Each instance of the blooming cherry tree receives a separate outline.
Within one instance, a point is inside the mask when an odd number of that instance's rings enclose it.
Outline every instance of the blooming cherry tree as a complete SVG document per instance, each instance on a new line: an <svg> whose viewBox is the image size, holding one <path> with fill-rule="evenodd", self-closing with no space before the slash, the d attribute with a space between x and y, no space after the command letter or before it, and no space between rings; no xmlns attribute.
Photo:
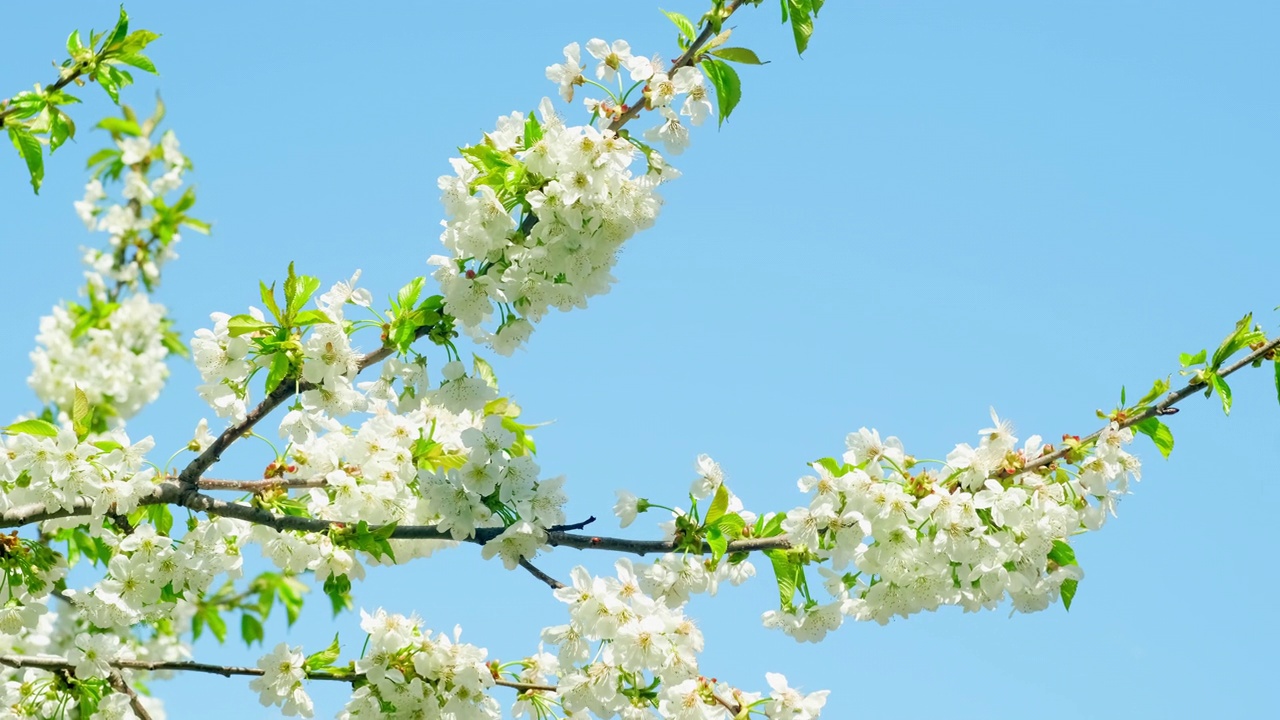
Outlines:
<svg viewBox="0 0 1280 720"><path fill-rule="evenodd" d="M149 718L164 713L148 681L172 670L246 676L261 702L288 716L312 717L311 683L343 683L352 691L338 717L533 717L805 719L820 717L830 691L799 691L785 675L720 679L700 661L706 644L690 599L751 581L777 583L778 605L763 610L762 624L802 642L819 642L847 622L887 622L945 606L1030 613L1072 603L1083 576L1071 539L1102 528L1142 472L1131 443L1142 434L1166 457L1174 445L1165 421L1190 394L1207 391L1231 409L1230 375L1274 361L1279 344L1245 316L1217 348L1181 356L1182 385L1160 378L1144 396L1103 413L1093 434L1019 438L1001 416L939 460L921 459L897 439L863 427L796 481L801 497L793 507L749 507L712 457L696 457L687 498L649 498L622 487L613 510L623 528L657 512L659 536L638 541L583 532L595 521L567 515L570 481L544 472L537 459L536 426L500 385L484 351L508 356L531 341L549 313L580 310L611 288L624 244L654 224L679 172L672 164L710 118L728 119L742 96L735 64L760 64L755 52L731 45L730 17L753 2L716 0L699 20L666 12L678 32L676 47L635 50L626 40L571 42L545 69L549 96L530 112L512 111L448 162L452 171L437 180L445 216L430 276L411 277L385 307L360 285L360 271L328 284L292 265L277 282L260 282L260 305L217 312L186 342L175 333L167 308L149 299L185 233L208 233L185 177L191 166L173 130L161 130L163 103L145 120L128 106L99 124L113 140L90 161L92 176L74 212L106 242L83 253L86 281L79 300L59 305L40 321L29 382L43 406L6 426L0 442L0 527L16 529L0 539L0 715L10 717ZM277 606L296 620L308 585L319 586L336 612L355 610L367 566L408 564L460 543L479 544L481 557L537 577L564 607L564 622L544 629L525 657L499 659L463 639L462 628L434 632L422 618L361 607L361 637L307 649L283 643L237 667L193 660L192 641L203 632L226 636L226 615L239 614L245 644L265 643L264 621ZM115 28L84 43L74 34L56 82L0 103L0 116L38 190L45 156L74 135L65 87L92 76L116 101L131 68L155 71L143 51L156 34L131 28L123 11ZM164 390L172 355L190 355L209 416L193 419L187 446L161 449L129 421ZM272 448L262 478L230 481L209 476L228 447L256 434ZM560 546L620 556L603 576L580 564L562 581L534 563ZM801 53L808 45L821 0L787 0L782 11ZM245 559L251 545L271 567L261 571ZM463 335L483 350L464 358Z"/></svg>

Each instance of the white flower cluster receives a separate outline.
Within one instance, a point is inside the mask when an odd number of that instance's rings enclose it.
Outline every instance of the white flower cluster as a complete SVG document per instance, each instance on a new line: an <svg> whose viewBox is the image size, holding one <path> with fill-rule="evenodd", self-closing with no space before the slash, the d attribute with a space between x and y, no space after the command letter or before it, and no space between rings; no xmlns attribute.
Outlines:
<svg viewBox="0 0 1280 720"><path fill-rule="evenodd" d="M519 111L500 119L496 130L486 136L496 149L514 153L532 175L546 179L523 198L537 218L532 230L524 234L489 185L474 186L480 172L466 160L451 159L456 174L439 178L447 219L441 239L451 255L431 257L450 313L468 330L503 354L509 354L527 339L533 327L553 306L563 311L586 306L587 297L607 292L614 279L610 273L622 244L638 230L652 226L662 202L655 190L663 176L658 171L635 176L629 168L639 151L614 133L587 126L565 127L543 102L542 137L527 150L520 150L526 119ZM494 301L502 305L502 319L496 334L487 334L478 328L492 314Z"/></svg>
<svg viewBox="0 0 1280 720"><path fill-rule="evenodd" d="M625 240L654 223L662 202L655 189L661 182L679 176L656 151L646 147L647 172L638 175L630 167L640 152L635 141L604 127L564 125L545 98L539 109L541 123L518 112L499 118L496 129L485 136L485 151L502 157L509 177L525 178L526 184L496 189L489 180L492 168L475 156L450 160L455 173L438 179L447 218L441 240L451 255L431 257L450 313L477 339L508 355L527 340L534 326L552 307L565 311L585 306L589 297L607 292L614 280L610 271ZM592 39L587 50L600 60L596 77L612 81L622 68L644 86L642 103L661 112L665 122L644 133L648 141L662 143L675 155L687 148L690 135L679 119L683 116L700 125L712 112L704 77L696 67L684 67L669 76L658 61L632 55L626 42ZM558 84L566 101L571 100L574 87L585 83L580 47L575 43L565 48L566 63L547 68L547 77ZM588 105L603 126L625 113L625 101L615 97L615 101L588 100ZM537 223L520 225L511 214L512 208L531 213ZM480 327L492 315L497 302L501 315L494 333ZM686 98L678 114L672 106L680 95ZM540 137L527 136L534 126Z"/></svg>
<svg viewBox="0 0 1280 720"><path fill-rule="evenodd" d="M1027 463L1053 451L1034 435L1019 449L1009 426L992 415L996 426L984 430L980 446L958 445L940 471L925 470L914 474L900 442L864 428L849 436L840 473L815 462L816 475L800 479L800 490L813 493L811 505L788 512L783 527L793 545L808 547L830 563L831 569L821 568L834 601L805 609L766 612L765 623L802 640L817 641L848 617L879 622L956 604L968 611L996 608L1008 596L1016 612L1040 611L1058 599L1065 583L1075 583L1083 576L1066 541L1073 534L1100 527L1140 470L1138 459L1122 450L1133 438L1132 431L1112 424L1077 463L1078 473L1021 470Z"/></svg>
<svg viewBox="0 0 1280 720"><path fill-rule="evenodd" d="M285 418L291 434L304 436L318 429L336 429L340 427L331 419L367 409L366 397L352 387L361 355L352 346L345 326L344 305L349 304L368 307L372 299L367 289L355 289L354 285L360 274L358 270L349 281L339 282L316 300L317 307L329 321L311 325L302 348L301 367L302 379L313 384L313 388L301 394L303 412L292 412ZM250 397L247 381L256 368L271 366L272 356L253 356L253 342L248 334L232 338L228 324L231 316L216 311L210 316L214 323L213 329L202 328L196 331L191 343L194 360L204 382L196 390L219 416L238 422L245 418ZM264 321L263 312L251 306L248 314L257 321Z"/></svg>
<svg viewBox="0 0 1280 720"><path fill-rule="evenodd" d="M431 631L423 628L419 618L387 613L380 609L371 615L362 611L361 627L369 636L364 656L355 663L355 672L363 674L368 683L357 689L339 717L344 719L397 717L410 718L456 718L470 720L496 719L501 717L500 705L487 692L494 683L493 674L485 662L487 652L483 649L460 641L460 628L456 628L452 638L442 633L432 637Z"/></svg>
<svg viewBox="0 0 1280 720"><path fill-rule="evenodd" d="M544 652L527 660L520 681L545 684L554 676L558 677L557 694L566 712L638 720L655 717L651 702L626 691L658 684L657 715L665 719L728 720L731 714L716 697L761 711L769 718L804 720L816 718L826 699L826 691L805 696L788 687L783 676L770 673L771 699L762 702L759 694L742 692L699 676L697 658L704 645L702 633L683 612L684 599L660 598L651 593L654 584L625 558L616 562L617 578L593 577L581 565L572 571L572 584L554 592L557 598L569 605L570 623L543 630L543 642L558 648L555 656ZM534 698L527 695L517 705L517 714L531 712ZM689 565L702 565L697 559Z"/></svg>
<svg viewBox="0 0 1280 720"><path fill-rule="evenodd" d="M305 656L300 652L301 648L291 649L284 643L280 643L271 652L259 659L258 666L264 673L250 682L250 689L260 693L260 701L263 706L283 705L282 712L286 716L314 717L314 705L302 686L302 682L305 678Z"/></svg>
<svg viewBox="0 0 1280 720"><path fill-rule="evenodd" d="M106 206L99 204L108 197L102 184L96 177L86 185L84 199L75 203L76 213L89 229L107 232L110 236L110 250L85 249L85 262L100 276L132 288L142 279L151 284L158 281L162 265L178 257L175 248L181 237L175 233L163 243L148 243L145 253L129 253L130 237L152 229L157 217L144 217L143 211L154 198L163 196L181 187L185 170L190 167L190 161L181 153L176 135L170 130L163 135L159 146L154 146L148 137L124 137L117 141L121 162L128 167L122 192L125 202ZM162 160L164 172L153 180L147 180L153 167L152 160Z"/></svg>
<svg viewBox="0 0 1280 720"><path fill-rule="evenodd" d="M36 349L29 354L34 367L27 381L43 403L54 403L65 410L72 408L77 388L84 392L90 404L111 406L121 419L127 419L157 398L169 374L165 361L169 352L163 341L167 312L164 306L150 301L145 295L134 295L126 299L94 326L78 327L77 318L63 306L54 307L52 314L41 318ZM100 292L91 285L90 292Z"/></svg>
<svg viewBox="0 0 1280 720"><path fill-rule="evenodd" d="M94 626L124 631L137 623L183 615L189 611L186 601L163 600L162 592L166 586L188 598L199 598L208 590L216 577L225 573L230 579L241 576L243 561L240 545L250 534L250 525L241 521L224 518L213 518L199 523L178 541L157 533L153 525L141 524L129 535L121 536L105 532L100 535L113 549L114 555L107 564L107 573L97 584L80 591L68 590L67 594L86 620Z"/></svg>
<svg viewBox="0 0 1280 720"><path fill-rule="evenodd" d="M399 363L389 366L392 377L399 372L416 391L394 400L397 413L385 398L391 387L388 377L366 386L377 397L375 413L351 432L296 433L297 424L282 423L282 434L293 433L286 479L324 479L325 487L311 489L306 502L312 516L332 521L437 525L459 540L474 536L478 528L503 527L505 518L491 509L496 502L513 512L503 533L484 547L484 557L501 556L507 567L514 567L522 557L532 557L545 540L545 528L565 522L563 478L539 479L540 468L506 424L505 414L485 414L481 408L497 393L480 379L471 389L480 399L479 406L471 404L455 413L435 401L465 376L446 381L440 390L420 393L425 374L420 365ZM322 535L277 534L262 527L255 532L274 536L263 546L280 567L293 570L313 569L321 580L330 574L363 576L355 556ZM398 562L431 553L441 542L393 540L392 545ZM439 470L421 469L415 461L415 447L425 440L434 446ZM447 377L461 366L444 369Z"/></svg>
<svg viewBox="0 0 1280 720"><path fill-rule="evenodd" d="M89 502L94 513L100 516L111 510L123 514L131 512L138 506L139 500L153 491L156 478L154 467L143 468L145 454L155 445L149 436L133 444L121 429L81 442L70 427L61 427L55 437L21 433L0 438L0 452L8 460L0 465L0 512L28 504L38 504L49 510L70 510L78 503Z"/></svg>

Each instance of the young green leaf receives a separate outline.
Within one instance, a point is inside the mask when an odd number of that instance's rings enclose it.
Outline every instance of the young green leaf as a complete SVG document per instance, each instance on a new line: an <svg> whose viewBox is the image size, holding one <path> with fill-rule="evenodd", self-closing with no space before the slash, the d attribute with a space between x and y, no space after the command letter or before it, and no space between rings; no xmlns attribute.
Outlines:
<svg viewBox="0 0 1280 720"><path fill-rule="evenodd" d="M1063 581L1060 591L1062 603L1065 609L1069 611L1078 587L1078 580L1069 578Z"/></svg>
<svg viewBox="0 0 1280 720"><path fill-rule="evenodd" d="M24 434L45 437L56 437L59 431L56 426L44 420L38 419L27 419L12 424L4 428L4 434Z"/></svg>
<svg viewBox="0 0 1280 720"><path fill-rule="evenodd" d="M241 614L241 635L247 647L251 647L255 641L262 645L265 639L265 632L260 620L252 614L246 612Z"/></svg>
<svg viewBox="0 0 1280 720"><path fill-rule="evenodd" d="M12 125L7 128L9 137L14 146L25 161L29 171L31 184L35 193L38 194L43 180L44 173L42 147L40 143L24 125Z"/></svg>
<svg viewBox="0 0 1280 720"><path fill-rule="evenodd" d="M1048 559L1060 566L1076 565L1077 561L1073 549L1069 544L1062 540L1054 540L1051 550L1048 555Z"/></svg>
<svg viewBox="0 0 1280 720"><path fill-rule="evenodd" d="M473 354L473 366L475 374L482 379L492 388L496 390L498 387L498 381L491 365L478 355Z"/></svg>
<svg viewBox="0 0 1280 720"><path fill-rule="evenodd" d="M339 638L336 633L333 641L326 649L307 656L304 666L305 670L309 672L313 672L331 666L338 658L340 654Z"/></svg>
<svg viewBox="0 0 1280 720"><path fill-rule="evenodd" d="M709 526L726 514L729 503L729 492L722 482L717 488L712 502L706 513L704 520L704 525Z"/></svg>
<svg viewBox="0 0 1280 720"><path fill-rule="evenodd" d="M1164 458L1168 458L1174 446L1174 439L1170 429L1156 417L1150 417L1134 425L1134 429L1151 438Z"/></svg>
<svg viewBox="0 0 1280 720"><path fill-rule="evenodd" d="M1210 367L1215 370L1219 369L1225 361L1240 350L1260 340L1265 340L1265 336L1262 332L1249 329L1252 322L1252 314L1250 313L1237 322L1236 326L1214 353Z"/></svg>
<svg viewBox="0 0 1280 720"><path fill-rule="evenodd" d="M1208 380L1212 390L1218 394L1222 402L1224 414L1229 415L1232 402L1231 389L1223 377L1217 373L1209 373Z"/></svg>
<svg viewBox="0 0 1280 720"><path fill-rule="evenodd" d="M695 26L688 17L680 13L660 10L678 29L681 34L686 40L691 41L695 39L697 34Z"/></svg>
<svg viewBox="0 0 1280 720"><path fill-rule="evenodd" d="M760 65L767 64L767 61L760 60L756 53L750 49L739 47L724 47L711 51L710 54L727 61L745 64Z"/></svg>
<svg viewBox="0 0 1280 720"><path fill-rule="evenodd" d="M711 82L716 91L719 125L723 124L741 99L741 88L739 76L735 70L725 62L706 57L701 63L704 73Z"/></svg>

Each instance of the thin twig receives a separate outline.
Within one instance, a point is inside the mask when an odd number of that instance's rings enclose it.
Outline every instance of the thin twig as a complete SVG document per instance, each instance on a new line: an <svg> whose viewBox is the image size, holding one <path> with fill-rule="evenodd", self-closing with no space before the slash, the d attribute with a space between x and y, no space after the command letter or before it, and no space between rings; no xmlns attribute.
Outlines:
<svg viewBox="0 0 1280 720"><path fill-rule="evenodd" d="M128 696L130 700L130 707L139 720L152 720L152 717L146 709L142 702L140 697L134 690L124 679L121 673L114 671L110 674L109 681L113 689Z"/></svg>
<svg viewBox="0 0 1280 720"><path fill-rule="evenodd" d="M1206 387L1205 382L1194 380L1183 387L1171 393L1162 400L1142 412L1126 418L1116 424L1122 429L1133 426L1149 418L1171 414L1168 410L1178 403ZM1280 337L1277 337L1226 368L1218 371L1219 377L1226 377L1249 365L1264 358L1280 347ZM1020 472L1033 470L1047 466L1067 456L1071 452L1071 447L1062 447L1051 453L1028 461ZM1097 440L1110 424L1081 439L1080 445L1087 445Z"/></svg>
<svg viewBox="0 0 1280 720"><path fill-rule="evenodd" d="M519 565L535 577L549 586L554 590L560 589L567 586L565 584L541 570L524 558L519 559Z"/></svg>

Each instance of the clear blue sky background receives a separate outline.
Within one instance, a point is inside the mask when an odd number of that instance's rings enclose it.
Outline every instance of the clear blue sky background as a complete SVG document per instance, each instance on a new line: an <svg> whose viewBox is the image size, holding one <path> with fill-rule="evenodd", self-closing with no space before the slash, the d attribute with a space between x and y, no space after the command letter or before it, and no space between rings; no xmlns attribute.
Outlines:
<svg viewBox="0 0 1280 720"><path fill-rule="evenodd" d="M1025 436L1095 430L1094 411L1176 369L1177 354L1214 344L1248 310L1276 332L1280 143L1277 139L1280 6L1269 2L832 2L820 17L810 52L798 60L772 3L734 18L735 40L774 62L742 71L746 98L724 130L698 130L657 226L629 242L613 293L542 324L528 349L495 367L531 419L556 421L538 434L545 473L568 475L573 518L597 515L596 533L614 533L613 489L622 487L678 504L700 451L713 454L752 509L789 509L802 500L794 485L809 460L842 451L844 434L866 424L899 436L918 457L940 457L984 427L992 405ZM159 293L188 337L214 310L241 312L290 260L329 283L360 269L378 298L427 268L442 217L434 182L456 146L474 142L498 117L556 91L542 76L567 42L626 37L639 52L673 54L674 31L652 3L167 3L130 1L136 25L164 33L151 52L163 75L129 90L125 99L144 109L162 89L174 128L197 167L198 215L215 223L214 237L188 236ZM881 626L848 624L823 644L801 646L758 625L776 597L769 577L692 605L707 638L704 673L763 690L765 671L780 670L803 689L833 689L826 717L1082 718L1274 716L1279 634L1274 558L1280 411L1268 371L1238 375L1233 416L1197 396L1170 422L1179 444L1167 463L1143 440L1144 479L1111 525L1076 542L1086 574L1073 608L1025 616L939 612ZM0 204L8 302L0 354L4 415L30 410L36 401L23 383L37 318L79 284L76 246L92 242L70 208L84 181L83 159L107 139L89 128L107 104L93 92L76 112L82 135L53 159L42 196L32 197L18 158L0 155ZM396 570L378 569L356 590L360 606L420 612L437 631L461 622L466 638L506 660L536 650L538 628L564 621L561 606L528 574L507 572L470 546ZM48 81L68 30L112 23L112 4L82 1L9 8L0 66L0 95ZM196 676L158 685L173 718L272 717L241 680ZM168 449L184 443L204 410L191 365L176 361L168 395L130 425ZM317 650L339 629L349 658L361 645L355 618L332 620L318 596L301 624L268 632ZM252 444L228 454L217 475L253 477L268 459ZM262 650L200 641L198 659L251 664ZM560 550L540 563L558 577L583 560L603 573L611 559ZM320 717L341 705L339 688L313 687ZM697 16L700 3L671 0L668 7ZM641 521L632 536L656 534Z"/></svg>

